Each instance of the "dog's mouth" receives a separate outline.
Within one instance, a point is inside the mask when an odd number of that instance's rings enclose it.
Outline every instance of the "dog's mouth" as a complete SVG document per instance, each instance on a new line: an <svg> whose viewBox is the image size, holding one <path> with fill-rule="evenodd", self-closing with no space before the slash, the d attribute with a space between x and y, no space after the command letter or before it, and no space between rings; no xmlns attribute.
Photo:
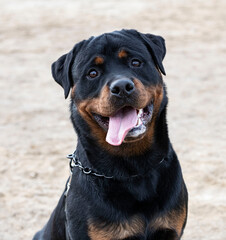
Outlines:
<svg viewBox="0 0 226 240"><path fill-rule="evenodd" d="M107 132L106 140L110 145L118 146L122 144L122 142L128 142L135 141L142 138L147 130L147 124L151 121L154 107L153 101L144 108L142 109L136 109L132 107L128 106L122 108L112 115L108 117L105 117L97 114L93 114L94 118L99 125Z"/></svg>

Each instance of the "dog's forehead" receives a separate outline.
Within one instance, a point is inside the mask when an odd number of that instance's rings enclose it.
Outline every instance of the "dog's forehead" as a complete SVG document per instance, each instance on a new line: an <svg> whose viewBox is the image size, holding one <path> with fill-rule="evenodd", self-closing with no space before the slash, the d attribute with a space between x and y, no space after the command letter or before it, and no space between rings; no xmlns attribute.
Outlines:
<svg viewBox="0 0 226 240"><path fill-rule="evenodd" d="M126 31L117 31L110 33L106 33L96 37L94 37L88 41L87 42L85 50L86 56L91 56L100 54L101 55L111 55L111 54L123 49L123 48L127 50L128 51L135 51L139 52L143 50L144 50L144 45L139 37L135 33Z"/></svg>

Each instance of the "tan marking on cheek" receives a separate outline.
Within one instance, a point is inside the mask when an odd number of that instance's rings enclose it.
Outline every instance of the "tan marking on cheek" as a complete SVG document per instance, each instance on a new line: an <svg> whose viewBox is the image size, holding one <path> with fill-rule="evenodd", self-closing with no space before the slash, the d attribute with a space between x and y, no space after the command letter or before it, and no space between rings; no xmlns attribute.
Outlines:
<svg viewBox="0 0 226 240"><path fill-rule="evenodd" d="M107 225L104 223L97 224L91 222L93 221L89 221L88 226L88 234L91 239L92 240L119 240L134 236L140 234L144 234L145 230L145 224L143 220L139 217L133 217L133 218L126 222L117 224L112 223L112 224Z"/></svg>
<svg viewBox="0 0 226 240"><path fill-rule="evenodd" d="M110 102L110 91L108 87L106 85L102 90L99 98L95 104L95 106L93 105L92 107L95 109L98 105L98 108L96 109L99 114L100 112L100 115L107 116L111 115L112 114L112 110Z"/></svg>
<svg viewBox="0 0 226 240"><path fill-rule="evenodd" d="M141 82L140 80L136 79L134 79L134 83L136 91L138 96L138 100L136 105L140 107L138 108L141 109L145 107L149 102L153 96L152 96L153 94L149 91L148 90L150 89L145 88L145 87Z"/></svg>
<svg viewBox="0 0 226 240"><path fill-rule="evenodd" d="M104 63L104 59L102 57L98 56L95 58L95 64L98 65L103 64Z"/></svg>
<svg viewBox="0 0 226 240"><path fill-rule="evenodd" d="M97 98L95 98L83 101L79 103L79 106L81 106L85 105L85 108L83 107L84 110L89 113L90 116L92 116L92 113L96 113L102 116L108 116L112 114L112 107L110 103L110 98L109 89L106 85L102 90L100 96Z"/></svg>
<svg viewBox="0 0 226 240"><path fill-rule="evenodd" d="M77 108L79 112L82 117L87 123L89 126L91 130L91 133L95 139L96 139L101 145L106 137L106 133L105 132L97 123L93 118L92 113L94 109L99 110L99 105L97 99L91 99L93 100L88 100L78 103Z"/></svg>
<svg viewBox="0 0 226 240"><path fill-rule="evenodd" d="M151 90L150 88L151 94L153 94L154 108L153 110L151 124L148 130L148 131L147 135L150 143L152 144L154 140L155 127L156 121L157 116L160 108L161 102L162 104L163 94L163 88L162 86L158 86L154 89L154 93L152 88Z"/></svg>
<svg viewBox="0 0 226 240"><path fill-rule="evenodd" d="M138 103L139 108L143 108L147 106L151 101L154 101L154 110L153 110L151 122L149 124L148 129L146 133L142 139L136 142L134 142L134 146L130 148L134 155L140 154L149 149L154 141L154 137L156 120L159 110L163 97L163 86L161 85L146 87L137 79L134 80L134 81L136 88L139 92Z"/></svg>
<svg viewBox="0 0 226 240"><path fill-rule="evenodd" d="M122 50L119 51L118 56L120 58L124 58L128 56L126 55L128 55L126 51L122 49Z"/></svg>

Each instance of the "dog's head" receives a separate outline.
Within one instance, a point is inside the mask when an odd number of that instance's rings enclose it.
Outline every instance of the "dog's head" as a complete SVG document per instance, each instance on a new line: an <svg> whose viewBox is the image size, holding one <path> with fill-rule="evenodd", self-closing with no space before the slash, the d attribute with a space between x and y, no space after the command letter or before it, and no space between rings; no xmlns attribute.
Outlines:
<svg viewBox="0 0 226 240"><path fill-rule="evenodd" d="M159 114L164 97L166 99L161 72L165 76L165 71L162 62L166 52L164 38L150 34L143 34L133 30L122 30L104 34L97 37L92 37L75 45L73 49L68 53L59 58L52 66L52 73L55 80L64 88L65 98L67 98L71 88L71 100L72 120L77 131L82 135L91 136L95 143L113 153L118 154L122 153L127 154L138 154L149 147L153 141L155 124L156 119ZM76 116L84 121L85 125L78 122L76 124ZM87 134L87 125L89 130Z"/></svg>

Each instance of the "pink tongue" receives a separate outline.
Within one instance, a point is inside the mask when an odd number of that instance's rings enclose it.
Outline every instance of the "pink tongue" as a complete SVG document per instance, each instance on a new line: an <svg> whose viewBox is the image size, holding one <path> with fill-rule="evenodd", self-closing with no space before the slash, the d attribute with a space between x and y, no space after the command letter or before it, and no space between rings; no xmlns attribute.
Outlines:
<svg viewBox="0 0 226 240"><path fill-rule="evenodd" d="M109 128L107 133L106 140L109 144L116 146L120 145L123 141L130 129L131 130L134 126L135 128L138 118L136 109L134 109L130 107L126 107L118 111L114 116L110 117L109 118Z"/></svg>

